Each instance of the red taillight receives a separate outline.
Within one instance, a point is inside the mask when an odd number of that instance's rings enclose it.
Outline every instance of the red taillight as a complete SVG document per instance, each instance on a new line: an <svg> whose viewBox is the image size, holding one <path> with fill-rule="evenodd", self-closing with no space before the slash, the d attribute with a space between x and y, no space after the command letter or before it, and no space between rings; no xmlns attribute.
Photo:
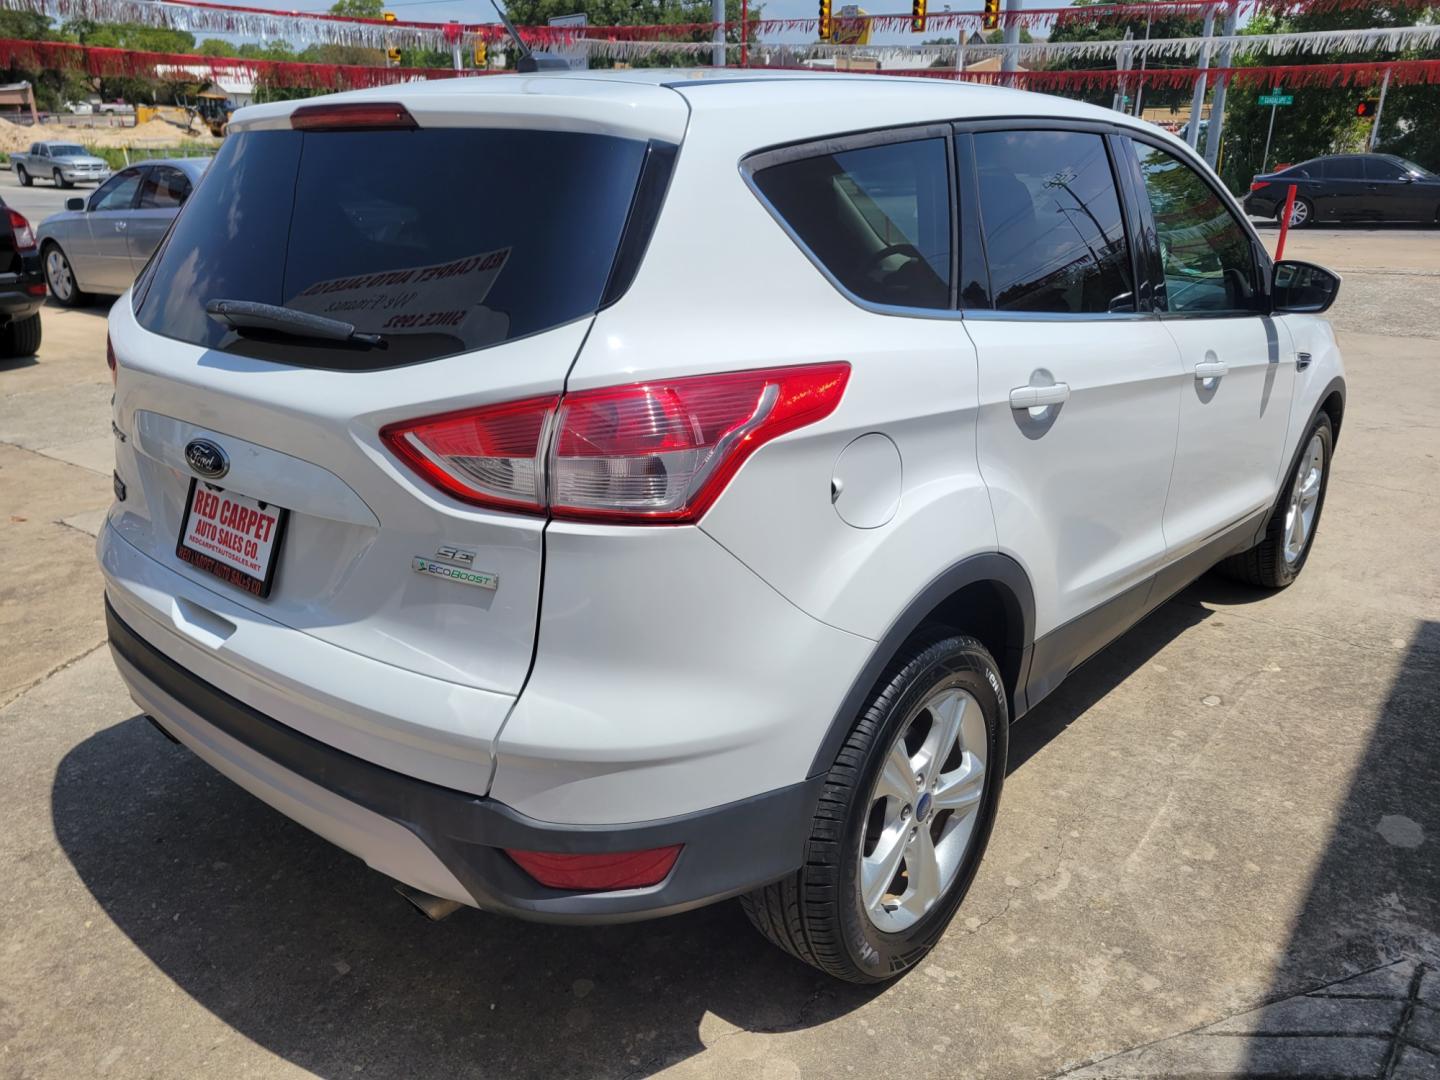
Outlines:
<svg viewBox="0 0 1440 1080"><path fill-rule="evenodd" d="M31 225L25 217L12 208L6 208L13 235L16 249L21 252L33 251L36 246L36 238L35 233Z"/></svg>
<svg viewBox="0 0 1440 1080"><path fill-rule="evenodd" d="M555 889L598 891L645 887L658 884L668 875L680 852L682 844L638 851L597 854L576 854L541 852L506 849L508 855L528 874L539 883Z"/></svg>
<svg viewBox="0 0 1440 1080"><path fill-rule="evenodd" d="M112 386L117 382L117 360L111 339L107 333L106 346L106 361L112 380Z"/></svg>
<svg viewBox="0 0 1440 1080"><path fill-rule="evenodd" d="M1270 181L1252 180L1252 184L1250 186L1250 191L1253 192L1261 189L1269 185Z"/></svg>
<svg viewBox="0 0 1440 1080"><path fill-rule="evenodd" d="M699 519L752 452L769 440L827 417L840 402L848 379L849 364L828 364L690 377L582 391L555 398L538 398L389 425L380 432L383 439L419 474L454 497L481 505L536 511L548 509L558 518L636 523L683 523Z"/></svg>
<svg viewBox="0 0 1440 1080"><path fill-rule="evenodd" d="M439 415L385 427L380 433L385 442L422 477L456 498L479 505L539 512L544 511L543 470L544 442L559 397L549 396Z"/></svg>
<svg viewBox="0 0 1440 1080"><path fill-rule="evenodd" d="M325 131L355 129L359 128L375 130L406 130L418 128L417 123L405 107L394 103L351 102L345 103L301 106L291 114L291 127L298 130Z"/></svg>

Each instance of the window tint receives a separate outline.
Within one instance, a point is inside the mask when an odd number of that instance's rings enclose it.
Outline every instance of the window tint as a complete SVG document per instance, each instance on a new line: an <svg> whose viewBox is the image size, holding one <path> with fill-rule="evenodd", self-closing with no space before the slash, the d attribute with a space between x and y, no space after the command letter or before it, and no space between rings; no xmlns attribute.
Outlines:
<svg viewBox="0 0 1440 1080"><path fill-rule="evenodd" d="M552 328L597 311L622 233L646 149L645 142L595 134L537 130L437 128L316 132L265 130L230 134L182 211L138 297L137 320L150 331L196 344L290 364L346 369L390 367L487 347ZM205 315L205 303L215 298L256 301L347 321L385 339L386 348L364 349L290 336L240 335Z"/></svg>
<svg viewBox="0 0 1440 1080"><path fill-rule="evenodd" d="M754 183L825 268L849 291L865 300L888 305L931 308L949 308L951 251L950 186L945 139L934 138L875 146L800 159L757 170Z"/></svg>
<svg viewBox="0 0 1440 1080"><path fill-rule="evenodd" d="M1248 235L1211 185L1192 167L1166 151L1141 143L1134 143L1154 221L1164 279L1163 299L1166 309L1173 312L1227 312L1255 310L1259 301L1254 255Z"/></svg>
<svg viewBox="0 0 1440 1080"><path fill-rule="evenodd" d="M190 183L187 177L177 169L165 167L157 167L150 170L141 188L139 205L139 209L155 209L178 208L189 194Z"/></svg>
<svg viewBox="0 0 1440 1080"><path fill-rule="evenodd" d="M130 209L141 177L139 169L120 173L100 187L92 198L90 211L119 210Z"/></svg>
<svg viewBox="0 0 1440 1080"><path fill-rule="evenodd" d="M1115 183L1103 138L1097 134L1053 131L979 132L973 138L980 207L994 306L1000 310L1045 312L1094 313L1134 310L1130 260Z"/></svg>
<svg viewBox="0 0 1440 1080"><path fill-rule="evenodd" d="M1335 180L1359 180L1364 178L1364 167L1362 157L1356 156L1333 157L1325 160L1325 178Z"/></svg>
<svg viewBox="0 0 1440 1080"><path fill-rule="evenodd" d="M1370 180L1398 180L1407 175L1406 170L1395 162L1382 157L1368 157L1363 160L1366 178Z"/></svg>

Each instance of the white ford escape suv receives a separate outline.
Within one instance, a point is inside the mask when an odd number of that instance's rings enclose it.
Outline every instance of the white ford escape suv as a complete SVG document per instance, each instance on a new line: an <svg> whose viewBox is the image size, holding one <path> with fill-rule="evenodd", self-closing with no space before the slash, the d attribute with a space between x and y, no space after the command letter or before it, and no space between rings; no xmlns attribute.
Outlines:
<svg viewBox="0 0 1440 1080"><path fill-rule="evenodd" d="M250 792L404 884L432 912L459 904L568 923L646 918L739 895L756 927L794 955L846 980L885 980L919 961L956 912L986 846L1006 769L1007 729L1088 656L1219 560L1256 586L1283 587L1301 571L1314 537L1345 399L1340 360L1324 311L1339 281L1320 267L1271 261L1233 200L1182 143L1128 117L1051 97L919 80L661 70L449 80L247 108L156 255L111 314L117 497L100 540L111 648L136 701L165 731Z"/></svg>

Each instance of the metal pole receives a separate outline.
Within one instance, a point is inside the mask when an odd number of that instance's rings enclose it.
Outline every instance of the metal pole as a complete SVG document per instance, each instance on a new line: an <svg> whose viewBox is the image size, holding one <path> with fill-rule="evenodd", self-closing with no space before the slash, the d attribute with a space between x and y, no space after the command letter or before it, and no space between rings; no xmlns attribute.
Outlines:
<svg viewBox="0 0 1440 1080"><path fill-rule="evenodd" d="M1268 162L1268 155L1272 140L1277 105L1272 103L1264 151L1262 155L1262 164L1260 172L1262 174L1266 172L1266 166ZM1277 93L1279 88L1276 87L1272 94Z"/></svg>
<svg viewBox="0 0 1440 1080"><path fill-rule="evenodd" d="M1214 8L1207 8L1204 18L1202 33L1204 41L1199 54L1197 64L1200 72L1196 77L1192 100L1190 119L1187 126L1186 139L1192 149L1197 147L1201 116L1203 109L1207 86L1207 74L1210 50L1209 39L1213 36L1214 24Z"/></svg>
<svg viewBox="0 0 1440 1080"><path fill-rule="evenodd" d="M748 0L741 0L740 54L740 67L748 67Z"/></svg>
<svg viewBox="0 0 1440 1080"><path fill-rule="evenodd" d="M1218 83L1215 90L1205 149L1205 159L1212 168L1216 167L1223 131L1225 102L1229 81L1227 77ZM1236 32L1237 21L1237 9L1232 5L1226 12L1222 34L1226 39L1233 38ZM1233 66L1234 47L1232 43L1227 43L1222 50L1219 58L1220 68L1228 70Z"/></svg>
<svg viewBox="0 0 1440 1080"><path fill-rule="evenodd" d="M1384 73L1380 94L1369 140L1368 149L1373 152L1378 143L1380 124L1391 74L1391 68L1387 67Z"/></svg>
<svg viewBox="0 0 1440 1080"><path fill-rule="evenodd" d="M965 68L966 30L962 27L957 33L957 42L956 69L957 75L963 75Z"/></svg>
<svg viewBox="0 0 1440 1080"><path fill-rule="evenodd" d="M1002 73L1014 73L1018 66L1018 49L1020 30L1018 19L1021 9L1020 0L1006 0L1003 35L1004 51L1002 59ZM1001 80L1008 85L1011 80Z"/></svg>
<svg viewBox="0 0 1440 1080"><path fill-rule="evenodd" d="M1133 115L1137 118L1141 117L1144 86L1143 77L1137 81L1135 105ZM1151 36L1152 12L1147 10L1147 19L1145 40L1148 44ZM1143 73L1148 67L1148 50L1142 54L1141 72Z"/></svg>
<svg viewBox="0 0 1440 1080"><path fill-rule="evenodd" d="M1112 110L1124 112L1123 108L1126 95L1127 79L1121 74L1117 79L1117 89L1112 101ZM1128 46L1117 50L1116 58L1117 71L1129 71L1132 51ZM1132 31L1127 27L1123 41L1129 42L1133 37Z"/></svg>
<svg viewBox="0 0 1440 1080"><path fill-rule="evenodd" d="M725 0L712 0L712 21L717 25L713 35L712 62L714 66L721 67L725 66L726 59L725 38L725 29L726 9Z"/></svg>
<svg viewBox="0 0 1440 1080"><path fill-rule="evenodd" d="M453 69L457 71L463 70L462 50L460 42L456 42L452 47L452 55Z"/></svg>

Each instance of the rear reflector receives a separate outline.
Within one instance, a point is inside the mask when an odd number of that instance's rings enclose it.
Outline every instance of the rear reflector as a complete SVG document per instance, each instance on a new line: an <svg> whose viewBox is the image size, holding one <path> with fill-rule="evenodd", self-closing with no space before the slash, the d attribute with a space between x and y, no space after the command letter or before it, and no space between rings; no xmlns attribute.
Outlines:
<svg viewBox="0 0 1440 1080"><path fill-rule="evenodd" d="M291 127L298 130L323 131L359 129L382 130L413 129L419 127L405 106L393 103L352 102L321 105L300 106L291 115Z"/></svg>
<svg viewBox="0 0 1440 1080"><path fill-rule="evenodd" d="M651 886L659 883L668 875L681 850L682 844L638 851L597 854L575 854L540 852L506 849L507 854L534 880L550 888L580 891L602 891Z"/></svg>
<svg viewBox="0 0 1440 1080"><path fill-rule="evenodd" d="M558 518L626 523L687 523L700 518L751 454L766 442L831 415L841 399L851 370L846 362L690 377L582 391L555 398L537 398L388 425L379 434L414 471L453 497L479 505L551 513Z"/></svg>
<svg viewBox="0 0 1440 1080"><path fill-rule="evenodd" d="M1270 181L1264 181L1254 180L1250 186L1250 191L1257 191L1269 185Z"/></svg>

